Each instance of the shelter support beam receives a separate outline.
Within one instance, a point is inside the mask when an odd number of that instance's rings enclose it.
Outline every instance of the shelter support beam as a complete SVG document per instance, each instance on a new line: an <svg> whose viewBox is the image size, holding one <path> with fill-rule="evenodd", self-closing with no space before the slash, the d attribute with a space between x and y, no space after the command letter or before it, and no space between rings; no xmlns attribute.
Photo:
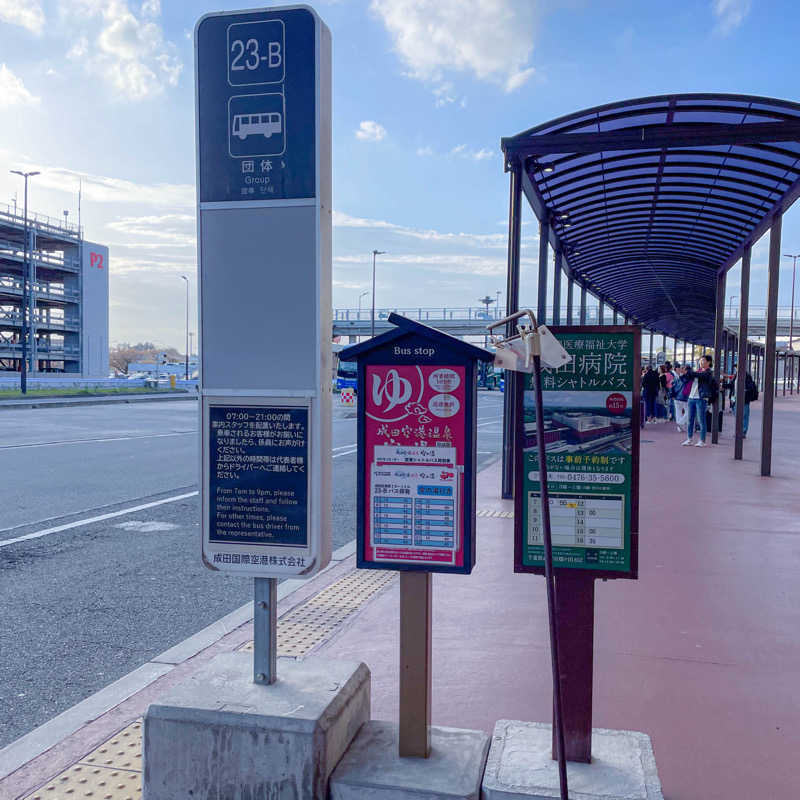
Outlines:
<svg viewBox="0 0 800 800"><path fill-rule="evenodd" d="M771 466L774 400L774 391L777 387L776 376L776 345L777 311L781 246L782 214L776 213L770 229L770 241L768 275L767 308L765 346L765 365L764 376L766 389L763 395L761 452L761 476L771 475Z"/></svg>
<svg viewBox="0 0 800 800"><path fill-rule="evenodd" d="M580 302L579 325L586 325L587 307L587 291L585 283L582 283L580 293Z"/></svg>
<svg viewBox="0 0 800 800"><path fill-rule="evenodd" d="M522 166L519 160L514 160L510 169L510 187L507 282L506 296L507 300L506 316L510 316L519 310L521 219L522 180ZM506 370L505 375L501 495L505 499L513 498L514 476L514 436L517 411L516 404L516 389L517 373ZM513 324L509 323L506 333L507 336L513 335Z"/></svg>
<svg viewBox="0 0 800 800"><path fill-rule="evenodd" d="M566 304L566 324L570 326L573 325L574 287L575 283L572 277L568 277Z"/></svg>
<svg viewBox="0 0 800 800"><path fill-rule="evenodd" d="M604 325L604 304L602 299L598 299L598 320L597 325Z"/></svg>
<svg viewBox="0 0 800 800"><path fill-rule="evenodd" d="M537 322L546 324L548 263L549 239L550 230L549 217L545 216L540 220L539 243L538 295L537 312Z"/></svg>
<svg viewBox="0 0 800 800"><path fill-rule="evenodd" d="M562 271L563 267L562 260L563 257L561 249L555 252L555 261L553 281L553 312L552 323L558 326L561 322L561 289Z"/></svg>
<svg viewBox="0 0 800 800"><path fill-rule="evenodd" d="M714 378L719 388L721 384L720 381L723 337L724 333L724 322L726 277L724 273L717 275L714 341L714 362L713 366ZM712 404L712 414L711 437L712 444L719 444L719 435L718 416L720 408L720 394L719 390Z"/></svg>

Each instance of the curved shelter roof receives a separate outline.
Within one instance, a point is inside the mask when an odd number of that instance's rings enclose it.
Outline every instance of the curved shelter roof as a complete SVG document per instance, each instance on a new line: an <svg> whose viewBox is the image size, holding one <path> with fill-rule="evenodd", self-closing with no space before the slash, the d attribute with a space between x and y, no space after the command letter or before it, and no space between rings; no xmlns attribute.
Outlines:
<svg viewBox="0 0 800 800"><path fill-rule="evenodd" d="M775 215L785 211L800 194L800 104L762 97L724 94L682 94L628 100L573 113L502 140L508 170L516 163L522 164L522 190L539 218L550 221L550 244L563 254L569 274L605 301L648 328L701 343L713 339L716 277L738 261L746 244L755 242L768 228Z"/></svg>

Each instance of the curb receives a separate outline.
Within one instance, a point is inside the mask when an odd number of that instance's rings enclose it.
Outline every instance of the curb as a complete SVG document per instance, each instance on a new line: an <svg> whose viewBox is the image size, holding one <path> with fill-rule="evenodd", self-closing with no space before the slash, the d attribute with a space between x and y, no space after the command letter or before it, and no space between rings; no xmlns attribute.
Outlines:
<svg viewBox="0 0 800 800"><path fill-rule="evenodd" d="M104 396L70 399L66 398L50 401L43 399L27 401L7 400L0 400L0 410L55 408L78 406L87 406L126 403L132 403L155 402L167 400L172 401L181 401L198 400L198 395L187 392L172 394L135 396L137 395Z"/></svg>
<svg viewBox="0 0 800 800"><path fill-rule="evenodd" d="M253 620L253 603L247 603L169 649L33 730L0 749L0 783L10 776L90 723L118 706L243 625ZM278 584L277 599L281 602L340 565L356 553L356 539L334 551L328 566L309 579L287 579Z"/></svg>

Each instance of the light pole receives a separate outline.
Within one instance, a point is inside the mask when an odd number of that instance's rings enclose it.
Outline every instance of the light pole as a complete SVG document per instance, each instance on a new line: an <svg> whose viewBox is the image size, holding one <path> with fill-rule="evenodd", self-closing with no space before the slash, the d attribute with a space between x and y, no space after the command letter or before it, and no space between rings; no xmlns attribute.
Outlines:
<svg viewBox="0 0 800 800"><path fill-rule="evenodd" d="M185 316L186 344L185 367L185 380L189 380L189 278L185 275L179 276L185 281L186 291L186 312Z"/></svg>
<svg viewBox="0 0 800 800"><path fill-rule="evenodd" d="M797 260L800 254L784 254L784 257L793 259L793 274L792 285L791 302L789 347L793 352L793 327L794 309L795 287L796 265Z"/></svg>
<svg viewBox="0 0 800 800"><path fill-rule="evenodd" d="M29 269L28 260L28 240L29 236L28 229L27 204L28 194L28 178L41 173L37 171L25 172L11 169L11 173L24 177L24 232L23 255L22 282L21 333L22 354L20 378L20 388L23 395L27 393L27 374L28 306L28 273Z"/></svg>
<svg viewBox="0 0 800 800"><path fill-rule="evenodd" d="M501 290L497 290L496 293L496 318L498 319L500 318L499 309L499 299L501 294Z"/></svg>
<svg viewBox="0 0 800 800"><path fill-rule="evenodd" d="M732 316L732 303L734 299L738 298L738 296L736 295L731 295L728 299L728 317L729 321Z"/></svg>
<svg viewBox="0 0 800 800"><path fill-rule="evenodd" d="M374 338L375 334L375 279L376 257L378 255L387 253L385 251L373 250L372 253L373 257L372 272L372 299L371 322L371 337Z"/></svg>
<svg viewBox="0 0 800 800"><path fill-rule="evenodd" d="M358 320L360 321L361 306L361 302L363 297L369 294L369 290L366 290L359 295L358 300Z"/></svg>

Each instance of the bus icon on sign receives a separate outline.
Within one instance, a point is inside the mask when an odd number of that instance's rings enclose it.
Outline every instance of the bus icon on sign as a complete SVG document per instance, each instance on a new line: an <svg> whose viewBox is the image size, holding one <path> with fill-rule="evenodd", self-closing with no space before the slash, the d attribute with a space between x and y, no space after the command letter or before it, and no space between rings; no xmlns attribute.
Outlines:
<svg viewBox="0 0 800 800"><path fill-rule="evenodd" d="M243 141L249 136L261 134L268 139L274 134L282 134L282 115L276 112L257 114L234 114L231 133Z"/></svg>
<svg viewBox="0 0 800 800"><path fill-rule="evenodd" d="M232 158L253 158L282 156L286 150L287 118L284 96L281 92L231 96L228 101L228 141L229 153Z"/></svg>

